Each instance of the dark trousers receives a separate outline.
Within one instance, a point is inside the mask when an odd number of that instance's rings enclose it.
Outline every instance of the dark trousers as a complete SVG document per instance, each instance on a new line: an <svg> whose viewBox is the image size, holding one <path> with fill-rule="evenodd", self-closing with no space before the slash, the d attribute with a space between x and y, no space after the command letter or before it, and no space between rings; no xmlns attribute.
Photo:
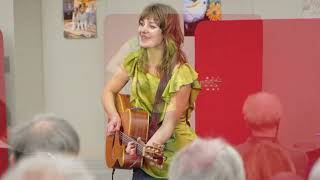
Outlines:
<svg viewBox="0 0 320 180"><path fill-rule="evenodd" d="M143 170L139 169L133 169L133 175L132 180L168 180L166 179L161 179L152 177L145 173Z"/></svg>

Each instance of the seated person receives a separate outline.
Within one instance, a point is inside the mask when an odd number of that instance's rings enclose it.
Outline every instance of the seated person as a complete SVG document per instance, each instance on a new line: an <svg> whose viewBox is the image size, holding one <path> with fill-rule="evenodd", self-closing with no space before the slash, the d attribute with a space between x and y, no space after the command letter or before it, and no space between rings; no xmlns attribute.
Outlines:
<svg viewBox="0 0 320 180"><path fill-rule="evenodd" d="M320 178L320 160L319 158L313 166L311 171L309 175L309 180L319 180Z"/></svg>
<svg viewBox="0 0 320 180"><path fill-rule="evenodd" d="M198 138L194 142L184 148L179 152L176 155L173 159L169 171L169 179L172 180L245 180L245 175L242 161L240 156L236 150L231 146L221 139L216 139L206 140Z"/></svg>
<svg viewBox="0 0 320 180"><path fill-rule="evenodd" d="M78 134L69 122L61 118L48 114L43 114L35 116L33 120L25 122L16 126L11 129L9 136L9 143L11 147L10 160L10 164L12 165L19 160L27 155L31 155L38 152L61 153L71 154L76 156L79 154L80 142Z"/></svg>
<svg viewBox="0 0 320 180"><path fill-rule="evenodd" d="M81 161L72 156L60 155L54 154L56 155L50 155L47 153L43 153L39 154L35 154L25 158L20 161L17 165L10 169L7 173L1 180L94 180L94 178L89 172Z"/></svg>
<svg viewBox="0 0 320 180"><path fill-rule="evenodd" d="M277 136L279 128L279 124L283 114L282 110L282 106L278 97L273 94L265 92L260 92L248 96L244 103L243 108L243 112L244 118L248 125L251 130L251 136L243 143L236 147L242 156L246 154L248 150L254 146L257 143L264 141L272 142L281 146L278 141ZM282 146L287 152L294 163L297 174L305 178L308 164L308 160L307 156L304 152L287 148Z"/></svg>
<svg viewBox="0 0 320 180"><path fill-rule="evenodd" d="M245 167L246 173L246 180L269 180L273 176L281 172L285 172L296 173L294 165L289 155L281 146L275 143L266 141L262 141L257 143L256 143L248 150L246 154L243 155L243 159Z"/></svg>

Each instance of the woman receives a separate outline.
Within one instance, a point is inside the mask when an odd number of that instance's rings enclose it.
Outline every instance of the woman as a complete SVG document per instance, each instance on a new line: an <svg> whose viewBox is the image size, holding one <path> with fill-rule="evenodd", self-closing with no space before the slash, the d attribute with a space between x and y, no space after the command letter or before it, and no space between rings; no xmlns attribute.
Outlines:
<svg viewBox="0 0 320 180"><path fill-rule="evenodd" d="M141 108L152 114L156 94L161 78L169 77L167 84L161 84L164 88L160 98L164 101L158 122L158 128L150 139L148 140L147 145L153 145L153 143L165 146L165 153L166 159L163 168L158 168L151 165L146 161L141 169L135 169L133 175L133 180L138 179L166 179L169 165L174 153L197 137L189 125L189 117L198 93L201 88L197 78L197 73L186 62L185 56L181 49L183 41L183 34L180 27L178 14L172 7L162 4L152 4L145 8L139 18L138 36L140 49L131 53L125 58L124 62L105 87L103 98L104 107L109 119L107 130L107 135L113 134L115 131L119 131L121 124L120 118L115 107L114 97L125 85L130 80L132 80L130 102L133 107ZM129 143L126 149L126 153L135 154L136 151L134 143Z"/></svg>

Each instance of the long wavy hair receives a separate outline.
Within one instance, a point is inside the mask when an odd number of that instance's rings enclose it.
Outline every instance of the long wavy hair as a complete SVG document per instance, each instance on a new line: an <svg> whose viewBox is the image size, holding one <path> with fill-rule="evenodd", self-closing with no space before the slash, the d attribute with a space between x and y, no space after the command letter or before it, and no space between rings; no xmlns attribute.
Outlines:
<svg viewBox="0 0 320 180"><path fill-rule="evenodd" d="M164 51L163 55L162 62L157 68L157 70L161 75L165 74L170 75L173 69L176 64L183 64L187 62L186 57L184 53L181 48L184 41L184 36L181 29L179 18L179 16L176 10L170 6L164 4L156 3L148 6L143 10L140 16L139 21L143 20L146 18L153 18L160 28L162 32L164 39ZM140 68L146 72L148 68L147 48L141 48L142 52L142 56L140 58Z"/></svg>

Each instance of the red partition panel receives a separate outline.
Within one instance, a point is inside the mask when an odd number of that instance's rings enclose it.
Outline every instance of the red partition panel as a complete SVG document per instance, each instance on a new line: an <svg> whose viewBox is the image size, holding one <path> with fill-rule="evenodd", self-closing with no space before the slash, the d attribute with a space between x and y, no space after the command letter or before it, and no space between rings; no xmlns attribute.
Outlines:
<svg viewBox="0 0 320 180"><path fill-rule="evenodd" d="M5 103L4 77L4 58L3 41L3 37L1 31L0 32L0 141L5 141L6 141L7 132L6 127L6 108ZM7 148L1 148L2 146L1 142L0 143L0 177L7 168L8 166L8 152Z"/></svg>
<svg viewBox="0 0 320 180"><path fill-rule="evenodd" d="M247 95L262 90L262 50L263 26L261 20L240 20L238 21L224 21L214 22L206 21L199 24L195 33L195 67L198 73L203 89L199 95L196 105L196 132L201 137L212 137L221 136L233 144L243 143L249 134L249 130L243 119L242 112L242 106Z"/></svg>

